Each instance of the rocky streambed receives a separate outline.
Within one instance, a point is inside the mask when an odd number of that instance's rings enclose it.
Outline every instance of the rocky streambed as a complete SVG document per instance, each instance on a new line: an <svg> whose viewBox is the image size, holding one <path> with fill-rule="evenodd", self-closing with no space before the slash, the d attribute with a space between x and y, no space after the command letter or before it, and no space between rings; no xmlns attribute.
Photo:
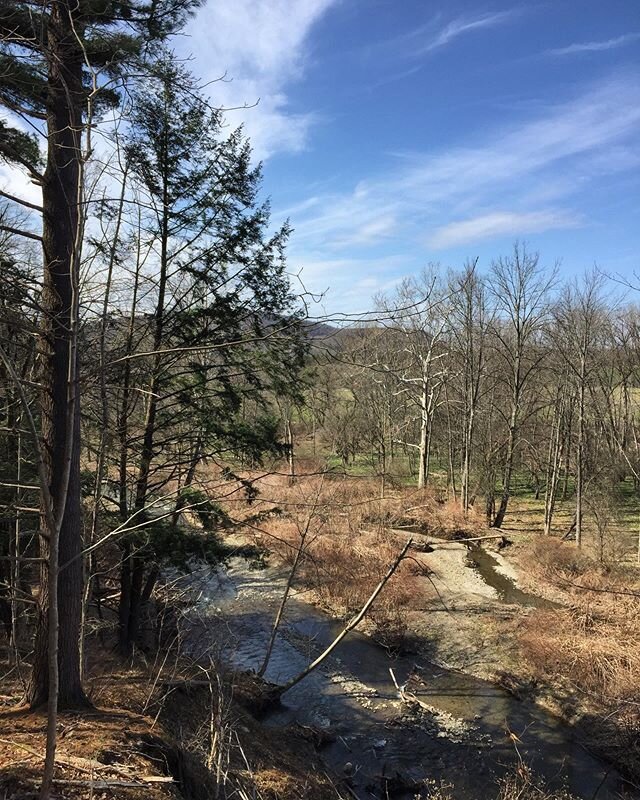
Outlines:
<svg viewBox="0 0 640 800"><path fill-rule="evenodd" d="M414 797L427 780L452 786L450 795L461 800L496 797L498 778L521 759L555 787L565 786L578 797L610 800L623 796L620 778L584 748L577 733L533 702L518 700L510 693L488 681L456 670L444 668L419 652L429 653L429 642L415 654L394 657L368 637L355 630L321 666L283 696L281 705L268 715L266 724L302 726L322 730L322 756L328 767L348 779L353 798ZM196 656L214 645L221 657L241 670L257 670L262 663L273 620L286 580L286 570L273 566L253 570L244 559L236 558L226 569L188 577L194 603L189 614L189 646ZM342 624L306 601L304 592L293 591L265 678L280 685L298 673L341 631ZM442 552L438 561L445 604L455 596L458 610L464 606L464 595L474 588L472 603L483 597L501 602L499 589L490 585L493 573L516 584L497 558L479 563L470 561L464 552L448 558L456 567L447 573ZM407 691L417 702L402 701L396 684ZM462 569L468 586L455 578L456 570ZM453 585L447 594L446 576Z"/></svg>

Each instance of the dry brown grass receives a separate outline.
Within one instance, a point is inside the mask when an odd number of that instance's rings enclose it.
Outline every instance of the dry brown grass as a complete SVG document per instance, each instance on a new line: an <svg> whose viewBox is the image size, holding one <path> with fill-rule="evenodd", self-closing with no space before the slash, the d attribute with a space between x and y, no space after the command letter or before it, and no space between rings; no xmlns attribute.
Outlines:
<svg viewBox="0 0 640 800"><path fill-rule="evenodd" d="M351 533L332 530L311 536L305 547L304 555L298 567L297 583L313 591L315 601L335 616L342 617L355 613L362 607L401 549L402 537L384 532L369 532ZM414 582L414 564L405 560L400 566L381 594L370 612L368 621L372 634L387 646L401 647L407 630L406 613L417 594ZM269 523L269 535L260 538L260 545L269 548L282 562L292 566L300 540L298 525L290 519L275 519Z"/></svg>
<svg viewBox="0 0 640 800"><path fill-rule="evenodd" d="M497 800L578 800L565 789L551 790L546 786L545 782L537 777L527 765L522 762L516 768L499 781L499 794Z"/></svg>
<svg viewBox="0 0 640 800"><path fill-rule="evenodd" d="M420 540L422 532L452 538L474 535L481 527L476 517L465 518L457 505L442 502L431 491L420 491L407 487L395 487L380 498L380 483L374 479L313 477L299 479L294 486L272 476L260 483L260 503L281 509L282 513L262 522L257 542L287 565L294 562L304 531L308 529L303 555L298 568L298 582L313 590L317 602L338 616L346 616L361 608L410 535ZM406 560L401 565L378 599L369 616L368 625L373 635L384 644L397 649L404 646L408 625L408 614L420 596L415 577L420 568L416 561Z"/></svg>
<svg viewBox="0 0 640 800"><path fill-rule="evenodd" d="M628 569L608 569L581 554L573 546L545 538L534 545L527 563L532 572L555 586L566 606L552 611L540 609L528 616L521 628L520 640L528 663L538 678L564 688L571 710L587 719L593 739L600 749L615 760L636 780L640 778L640 678L640 583L638 574Z"/></svg>
<svg viewBox="0 0 640 800"><path fill-rule="evenodd" d="M286 475L273 473L260 478L257 473L246 476L254 480L259 496L244 513L277 508L287 515L297 514L311 503L320 485L322 489L319 504L323 514L328 515L332 524L349 533L359 532L363 527L382 526L386 528L413 528L423 533L450 538L467 535L482 528L483 520L472 513L467 519L462 513L458 504L446 501L437 490L421 490L407 486L386 486L384 497L380 496L380 483L378 479L366 477L347 477L337 474L316 474L305 477L299 477L292 487ZM238 501L234 500L237 515L242 516Z"/></svg>
<svg viewBox="0 0 640 800"><path fill-rule="evenodd" d="M528 617L524 624L521 639L530 662L542 675L560 679L577 690L602 703L640 703L640 632L636 621L614 615L600 615L580 608L554 611L539 611Z"/></svg>

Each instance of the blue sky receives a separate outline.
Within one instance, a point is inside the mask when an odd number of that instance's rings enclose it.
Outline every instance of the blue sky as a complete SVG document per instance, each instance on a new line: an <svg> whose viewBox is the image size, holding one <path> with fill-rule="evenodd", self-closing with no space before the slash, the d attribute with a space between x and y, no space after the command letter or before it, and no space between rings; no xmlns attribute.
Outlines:
<svg viewBox="0 0 640 800"><path fill-rule="evenodd" d="M549 265L560 260L563 273L576 274L596 263L609 272L630 275L640 266L640 1L632 0L557 0L516 4L450 0L208 0L175 46L180 54L193 56L193 70L207 81L213 102L226 107L253 106L227 112L230 125L244 123L258 157L264 161L265 191L272 199L274 222L289 217L295 230L288 254L292 273L301 270L306 287L315 291L329 290L324 305L331 311L359 311L368 308L372 295L432 262L455 267L478 255L482 266L509 250L516 237L527 242Z"/></svg>
<svg viewBox="0 0 640 800"><path fill-rule="evenodd" d="M559 259L563 273L574 274L596 263L606 270L629 275L640 266L640 6L635 0L603 2L587 0L514 5L374 0L292 0L286 3L246 2L249 13L260 7L256 28L265 52L257 57L234 53L228 72L235 79L223 88L235 103L257 99L243 94L247 89L266 93L265 105L230 117L244 119L265 164L265 186L272 198L276 217L289 216L295 229L290 250L291 269L302 268L306 285L315 290L328 288L327 308L356 311L365 308L372 294L433 261L449 266L461 265L466 258L479 256L481 265L508 251L516 238L525 239L550 265ZM216 63L214 34L208 52L197 50L197 65ZM287 50L282 59L269 51L281 45ZM244 34L249 49L254 36ZM277 130L287 131L278 142Z"/></svg>

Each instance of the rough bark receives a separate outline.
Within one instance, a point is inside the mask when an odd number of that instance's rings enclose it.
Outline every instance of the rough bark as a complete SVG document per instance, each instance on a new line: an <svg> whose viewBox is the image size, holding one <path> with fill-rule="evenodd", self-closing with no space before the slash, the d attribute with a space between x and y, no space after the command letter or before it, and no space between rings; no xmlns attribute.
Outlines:
<svg viewBox="0 0 640 800"><path fill-rule="evenodd" d="M42 334L40 343L42 436L43 454L53 506L57 514L64 508L58 535L58 561L63 566L58 577L58 665L59 673L58 704L60 708L83 706L87 701L81 683L79 640L80 636L83 584L82 547L82 523L80 493L80 413L77 354L74 344L77 308L76 294L79 259L81 219L80 210L82 103L82 55L72 28L70 4L61 0L51 4L51 16L48 31L48 87L47 110L48 145L47 164L42 186L44 275L42 297ZM55 537L44 511L41 516L40 548L44 563L41 573L37 625L31 678L27 690L27 700L32 707L45 703L49 696L50 606L53 592L50 582L50 547Z"/></svg>

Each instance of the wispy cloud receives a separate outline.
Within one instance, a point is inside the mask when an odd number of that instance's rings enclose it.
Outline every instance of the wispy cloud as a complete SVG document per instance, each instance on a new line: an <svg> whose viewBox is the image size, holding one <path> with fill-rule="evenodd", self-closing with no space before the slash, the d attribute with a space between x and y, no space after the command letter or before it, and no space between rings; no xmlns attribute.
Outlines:
<svg viewBox="0 0 640 800"><path fill-rule="evenodd" d="M355 225L350 233L349 231L342 239L333 243L340 247L361 245L379 244L380 241L390 236L397 227L397 220L393 213L384 213L380 215L364 221L359 225Z"/></svg>
<svg viewBox="0 0 640 800"><path fill-rule="evenodd" d="M495 27L510 21L517 15L516 9L484 14L475 17L461 16L451 21L430 35L427 27L422 29L418 38L425 37L425 41L415 50L414 55L420 55L444 47L463 35L482 29Z"/></svg>
<svg viewBox="0 0 640 800"><path fill-rule="evenodd" d="M580 216L568 211L542 210L544 211L523 212L497 211L461 221L453 222L436 229L429 238L428 244L435 249L443 249L480 241L498 236L507 236L514 237L555 229L576 228L583 222Z"/></svg>
<svg viewBox="0 0 640 800"><path fill-rule="evenodd" d="M455 17L446 21L442 14L438 14L427 21L410 30L372 45L365 46L362 51L365 56L377 62L382 58L416 61L429 54L447 47L460 38L481 30L494 28L511 22L523 14L522 9L514 8L509 10L490 12L473 15L468 14ZM409 76L422 67L412 66L407 69L393 71L374 84L372 88Z"/></svg>
<svg viewBox="0 0 640 800"><path fill-rule="evenodd" d="M613 38L607 40L581 43L575 43L564 47L548 50L547 54L553 56L568 56L578 54L597 52L610 50L618 48L640 39L640 32L633 32Z"/></svg>
<svg viewBox="0 0 640 800"><path fill-rule="evenodd" d="M235 111L228 114L230 124L244 123L258 158L266 158L277 152L302 150L306 146L310 129L319 117L311 111L298 112L290 109L287 87L303 75L308 63L308 37L313 27L339 0L251 0L208 0L188 26L185 38L175 43L183 55L193 55L196 70L206 81L214 81L209 88L213 104L229 108L256 106L245 111ZM215 80L224 75L226 80Z"/></svg>
<svg viewBox="0 0 640 800"><path fill-rule="evenodd" d="M517 124L499 125L483 140L433 153L407 153L396 159L387 171L363 179L350 191L315 196L313 205L291 217L295 231L293 239L298 262L304 264L305 252L315 260L319 251L332 258L405 253L422 253L421 258L429 258L428 249L441 249L463 244L472 246L477 242L581 225L581 200L594 190L592 182L637 166L636 150L640 143L640 82L635 72L597 83L569 102L558 102Z"/></svg>

